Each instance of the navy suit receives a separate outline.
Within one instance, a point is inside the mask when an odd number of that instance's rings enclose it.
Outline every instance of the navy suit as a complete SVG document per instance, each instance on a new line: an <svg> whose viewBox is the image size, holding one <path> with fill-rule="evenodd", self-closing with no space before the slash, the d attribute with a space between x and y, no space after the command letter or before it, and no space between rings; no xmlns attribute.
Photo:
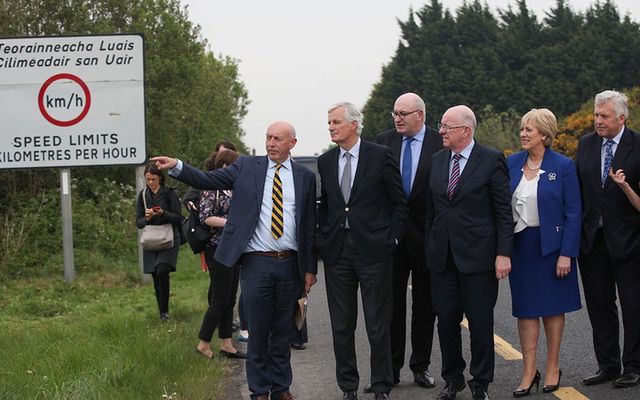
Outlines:
<svg viewBox="0 0 640 400"><path fill-rule="evenodd" d="M246 253L247 246L254 233L259 222L263 193L269 160L266 156L258 157L241 157L229 167L204 172L185 164L180 174L176 178L198 189L233 189L233 198L226 223L214 258L227 267L241 262L241 282L250 337L248 344L248 356L246 368L247 379L252 398L271 393L272 398L289 389L292 379L290 360L290 346L293 329L293 318L296 302L302 293L305 273L317 274L317 260L313 250L316 226L315 196L316 192L315 176L311 171L292 160L291 164L295 191L295 213L297 245L297 256L280 259Z"/></svg>
<svg viewBox="0 0 640 400"><path fill-rule="evenodd" d="M448 197L447 191L451 153L447 148L433 155L428 186L425 238L427 266L431 272L433 301L438 319L438 328L442 359L442 377L446 382L460 385L464 383L465 362L462 355L460 325L464 313L468 319L471 338L471 355L470 372L473 378L468 385L485 389L493 379L494 369L493 313L498 291L498 282L495 275L495 261L497 255L510 256L512 248L513 226L510 203L508 175L504 156L499 151L481 145L475 142L452 198Z"/></svg>
<svg viewBox="0 0 640 400"><path fill-rule="evenodd" d="M416 172L410 194L407 200L408 212L406 233L393 256L393 314L391 324L391 341L394 381L399 381L399 373L404 364L406 339L406 296L409 274L412 278L411 344L412 348L409 364L411 370L415 373L428 370L431 355L435 317L431 295L431 284L430 275L426 267L424 244L427 185L427 177L432 155L443 148L442 138L435 129L426 128ZM376 141L391 148L394 159L400 165L403 136L393 129L377 135Z"/></svg>
<svg viewBox="0 0 640 400"><path fill-rule="evenodd" d="M599 368L608 372L619 373L621 361L626 373L640 374L640 303L637 298L640 291L640 214L630 203L621 189L609 177L601 184L601 165L603 138L591 132L580 139L576 158L576 162L583 203L581 254L579 264L587 308L593 331L594 348ZM612 162L613 171L623 168L628 184L639 193L640 171L640 134L625 127ZM624 345L622 359L620 355L618 308L616 304L616 288L620 301L624 330Z"/></svg>

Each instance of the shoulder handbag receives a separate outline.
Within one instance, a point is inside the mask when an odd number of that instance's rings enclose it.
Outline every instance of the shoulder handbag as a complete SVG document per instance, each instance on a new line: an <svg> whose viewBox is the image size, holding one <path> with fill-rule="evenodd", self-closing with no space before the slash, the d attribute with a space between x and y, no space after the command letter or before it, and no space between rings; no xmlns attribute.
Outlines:
<svg viewBox="0 0 640 400"><path fill-rule="evenodd" d="M172 248L174 241L173 224L151 225L147 224L142 230L139 241L144 250L151 251L157 251ZM145 210L147 209L146 194L146 187L142 194Z"/></svg>
<svg viewBox="0 0 640 400"><path fill-rule="evenodd" d="M183 221L183 231L188 243L194 254L197 254L203 251L209 242L211 235L211 231L207 226L203 226L200 222L198 209L192 203L187 206L189 214Z"/></svg>

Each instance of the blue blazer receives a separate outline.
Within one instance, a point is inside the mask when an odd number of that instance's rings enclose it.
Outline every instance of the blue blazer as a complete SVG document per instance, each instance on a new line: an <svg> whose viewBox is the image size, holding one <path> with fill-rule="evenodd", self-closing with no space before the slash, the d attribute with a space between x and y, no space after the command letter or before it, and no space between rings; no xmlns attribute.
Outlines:
<svg viewBox="0 0 640 400"><path fill-rule="evenodd" d="M204 172L184 163L180 175L175 178L199 189L233 190L233 198L226 223L214 258L223 265L230 266L238 263L258 225L268 163L267 156L242 156L228 167ZM304 280L305 272L317 274L317 260L314 250L316 231L316 179L314 173L305 167L291 160L295 192L296 221L298 252L298 270L300 278Z"/></svg>
<svg viewBox="0 0 640 400"><path fill-rule="evenodd" d="M541 250L543 257L559 250L561 255L571 257L577 257L579 253L581 229L581 203L580 192L575 165L572 160L547 148L545 151L541 167L544 173L540 175L537 192L538 209L540 222ZM510 189L512 196L523 175L522 170L526 162L528 152L522 151L508 157L507 161L510 178Z"/></svg>

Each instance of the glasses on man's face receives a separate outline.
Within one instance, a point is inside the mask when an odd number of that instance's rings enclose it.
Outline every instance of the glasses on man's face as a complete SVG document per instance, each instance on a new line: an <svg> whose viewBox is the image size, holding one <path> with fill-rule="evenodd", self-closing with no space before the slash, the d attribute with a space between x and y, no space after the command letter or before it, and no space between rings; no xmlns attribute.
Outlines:
<svg viewBox="0 0 640 400"><path fill-rule="evenodd" d="M408 112L402 111L395 111L395 110L391 112L392 119L393 118L399 117L402 120L406 118L409 115L417 112L422 110L416 110Z"/></svg>
<svg viewBox="0 0 640 400"><path fill-rule="evenodd" d="M446 132L450 130L458 128L462 128L467 127L463 125L455 126L450 126L446 124L438 123L437 122L437 126L438 130L442 130Z"/></svg>

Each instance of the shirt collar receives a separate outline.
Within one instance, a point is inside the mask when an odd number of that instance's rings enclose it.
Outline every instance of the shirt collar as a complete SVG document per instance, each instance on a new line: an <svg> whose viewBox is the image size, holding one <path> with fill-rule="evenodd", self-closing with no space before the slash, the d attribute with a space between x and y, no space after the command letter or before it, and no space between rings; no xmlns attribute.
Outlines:
<svg viewBox="0 0 640 400"><path fill-rule="evenodd" d="M357 159L359 155L359 153L361 142L361 138L358 136L357 142L354 145L350 150L348 150L352 157L356 158ZM340 158L342 158L347 150L346 150L341 147L340 148Z"/></svg>
<svg viewBox="0 0 640 400"><path fill-rule="evenodd" d="M282 164L283 167L288 170L291 171L291 157L288 157ZM269 169L273 168L278 164L270 159L268 159L269 162L268 167Z"/></svg>
<svg viewBox="0 0 640 400"><path fill-rule="evenodd" d="M623 134L626 127L627 126L623 125L620 131L614 138L611 139L609 139L614 141L617 146L620 142L622 135ZM604 146L608 139L604 138L602 138L602 146Z"/></svg>
<svg viewBox="0 0 640 400"><path fill-rule="evenodd" d="M474 146L475 142L475 140L472 140L469 145L464 148L459 154L465 159L468 160ZM451 157L452 159L455 153L452 150L451 155Z"/></svg>
<svg viewBox="0 0 640 400"><path fill-rule="evenodd" d="M415 140L419 142L423 142L425 135L426 131L426 127L424 124L421 129L418 132L418 133L411 137ZM403 136L403 142L407 140L408 138L409 137Z"/></svg>

